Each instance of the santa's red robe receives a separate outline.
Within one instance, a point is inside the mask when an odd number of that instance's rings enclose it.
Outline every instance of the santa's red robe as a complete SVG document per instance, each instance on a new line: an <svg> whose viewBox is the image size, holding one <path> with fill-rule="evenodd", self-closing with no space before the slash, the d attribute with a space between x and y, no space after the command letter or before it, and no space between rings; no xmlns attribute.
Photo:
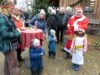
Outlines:
<svg viewBox="0 0 100 75"><path fill-rule="evenodd" d="M77 31L78 29L82 29L86 30L88 26L88 19L83 15L80 17L78 17L74 15L74 16L71 17L68 23L68 26L72 25L73 27L74 25L74 30Z"/></svg>
<svg viewBox="0 0 100 75"><path fill-rule="evenodd" d="M67 49L71 49L70 48L74 34L74 27L73 26L69 26L67 31L66 32L67 39L66 46Z"/></svg>

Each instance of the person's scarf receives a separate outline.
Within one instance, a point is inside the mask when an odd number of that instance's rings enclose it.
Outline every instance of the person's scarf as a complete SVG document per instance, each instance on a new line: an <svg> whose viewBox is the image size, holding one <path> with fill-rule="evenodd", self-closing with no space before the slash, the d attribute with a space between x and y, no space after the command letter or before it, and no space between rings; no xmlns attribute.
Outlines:
<svg viewBox="0 0 100 75"><path fill-rule="evenodd" d="M13 14L12 13L12 17L16 19L17 21L20 20L20 16L19 15L17 16Z"/></svg>

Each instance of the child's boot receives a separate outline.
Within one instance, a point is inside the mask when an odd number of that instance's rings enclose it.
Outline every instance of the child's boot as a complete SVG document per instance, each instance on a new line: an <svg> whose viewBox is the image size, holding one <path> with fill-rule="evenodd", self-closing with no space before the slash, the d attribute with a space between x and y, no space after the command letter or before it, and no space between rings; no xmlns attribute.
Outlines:
<svg viewBox="0 0 100 75"><path fill-rule="evenodd" d="M48 57L51 58L51 52L49 50L48 54Z"/></svg>
<svg viewBox="0 0 100 75"><path fill-rule="evenodd" d="M71 67L71 69L75 69L76 68L76 64L73 63Z"/></svg>
<svg viewBox="0 0 100 75"><path fill-rule="evenodd" d="M74 70L76 71L80 70L80 65L76 64L76 66Z"/></svg>
<svg viewBox="0 0 100 75"><path fill-rule="evenodd" d="M54 53L53 51L53 59L55 59L56 55L55 51Z"/></svg>

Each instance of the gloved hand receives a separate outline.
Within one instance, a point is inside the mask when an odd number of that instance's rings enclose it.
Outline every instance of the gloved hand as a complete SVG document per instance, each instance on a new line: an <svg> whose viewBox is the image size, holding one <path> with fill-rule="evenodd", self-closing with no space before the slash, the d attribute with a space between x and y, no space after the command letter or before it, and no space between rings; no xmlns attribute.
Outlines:
<svg viewBox="0 0 100 75"><path fill-rule="evenodd" d="M45 55L42 53L40 53L40 55Z"/></svg>

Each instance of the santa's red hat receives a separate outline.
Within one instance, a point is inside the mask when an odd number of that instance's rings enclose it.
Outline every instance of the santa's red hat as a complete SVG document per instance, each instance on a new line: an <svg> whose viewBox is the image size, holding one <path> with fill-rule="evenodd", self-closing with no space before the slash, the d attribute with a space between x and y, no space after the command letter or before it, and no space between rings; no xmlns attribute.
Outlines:
<svg viewBox="0 0 100 75"><path fill-rule="evenodd" d="M83 11L82 7L76 7L76 12L80 12L79 11L83 13Z"/></svg>

